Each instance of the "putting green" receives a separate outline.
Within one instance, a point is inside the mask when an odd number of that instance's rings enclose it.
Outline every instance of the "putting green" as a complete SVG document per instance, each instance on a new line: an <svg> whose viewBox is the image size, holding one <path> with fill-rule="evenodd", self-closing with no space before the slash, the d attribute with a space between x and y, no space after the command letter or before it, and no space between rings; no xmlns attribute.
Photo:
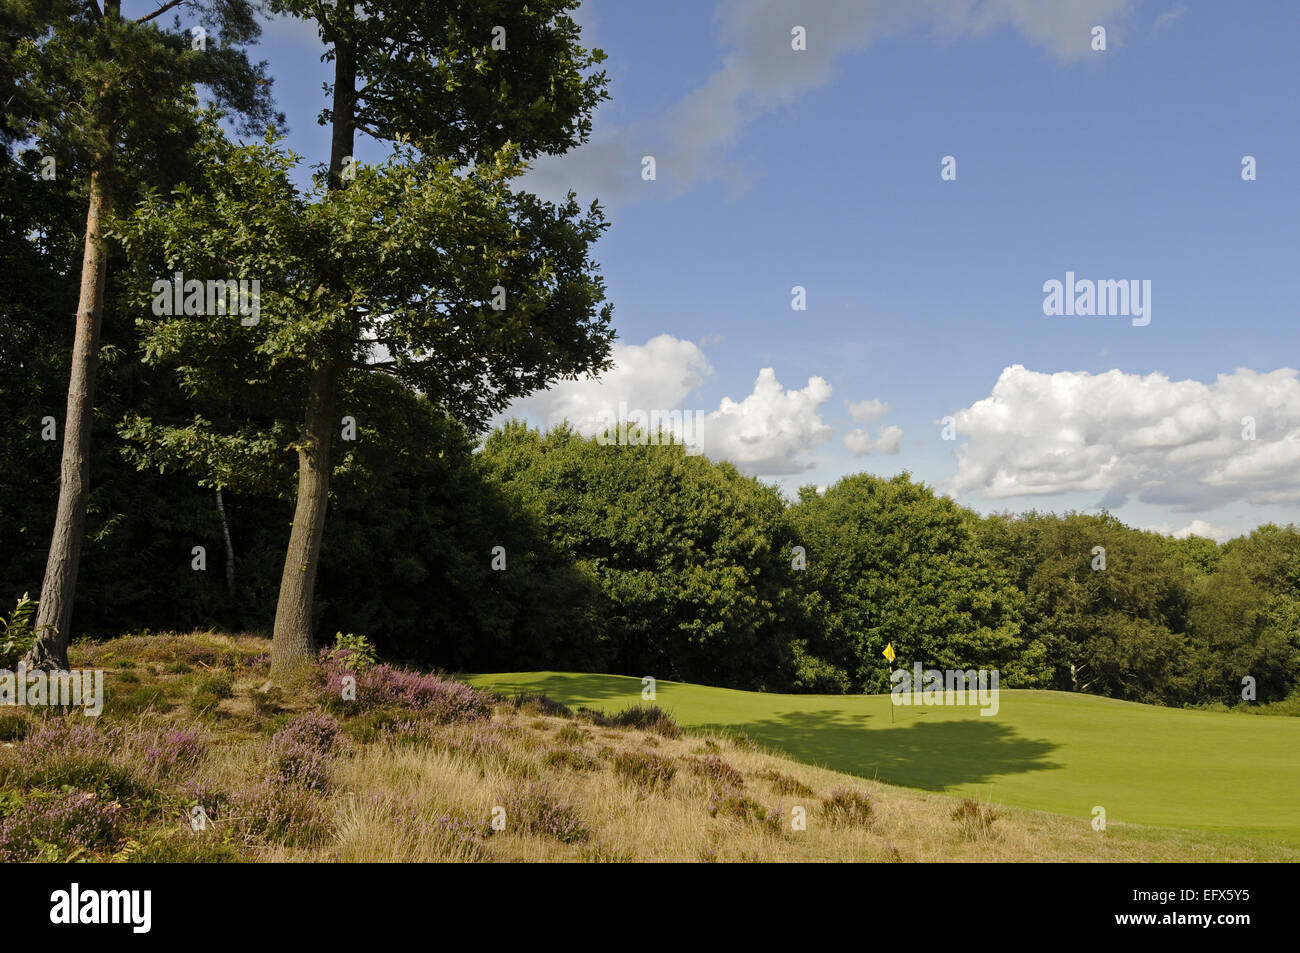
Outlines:
<svg viewBox="0 0 1300 953"><path fill-rule="evenodd" d="M1106 809L1108 821L1181 827L1271 838L1300 845L1300 718L1247 715L1164 708L1078 694L1046 691L1002 690L997 715L981 717L979 707L893 706L888 696L771 695L659 680L656 701L685 726L738 730L772 750L797 760L880 781L942 793L969 795L1002 804L1088 818L1098 804ZM641 702L642 680L632 677L552 672L469 675L466 680L481 687L542 692L571 706L584 705L610 712Z"/></svg>

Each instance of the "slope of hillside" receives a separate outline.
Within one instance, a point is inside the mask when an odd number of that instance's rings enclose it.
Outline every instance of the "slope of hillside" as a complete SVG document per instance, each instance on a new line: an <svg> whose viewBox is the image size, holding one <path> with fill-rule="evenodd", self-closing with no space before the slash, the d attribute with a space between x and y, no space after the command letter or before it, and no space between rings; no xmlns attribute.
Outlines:
<svg viewBox="0 0 1300 953"><path fill-rule="evenodd" d="M596 679L589 684L613 716L567 708L540 695L490 695L446 678L382 666L358 674L354 700L342 691L344 669L324 663L297 686L269 686L267 640L201 633L128 637L73 646L74 665L104 670L104 709L98 717L20 705L0 711L0 862L47 861L936 861L1008 860L1297 861L1300 849L1277 841L1120 823L1095 832L1087 818L1000 807L859 778L781 757L734 733L680 728L626 695L627 679ZM734 718L763 697L728 692ZM683 709L690 686L667 686ZM703 703L721 696L698 688ZM815 738L817 717L805 727Z"/></svg>
<svg viewBox="0 0 1300 953"><path fill-rule="evenodd" d="M1104 807L1108 821L1173 826L1300 844L1300 718L1248 718L1228 713L1170 709L1062 692L1001 691L998 714L988 718L972 707L894 707L887 696L828 696L765 694L659 681L656 701L685 726L739 731L775 752L849 774L938 793L974 796L997 803L1090 819L1095 806ZM610 710L641 700L642 680L630 677L548 672L475 675L467 680L482 687L541 692L569 704Z"/></svg>

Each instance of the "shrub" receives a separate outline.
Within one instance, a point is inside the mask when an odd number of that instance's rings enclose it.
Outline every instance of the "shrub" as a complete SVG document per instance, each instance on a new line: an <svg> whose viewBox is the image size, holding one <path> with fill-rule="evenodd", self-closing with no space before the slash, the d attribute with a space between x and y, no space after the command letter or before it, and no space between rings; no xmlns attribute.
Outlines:
<svg viewBox="0 0 1300 953"><path fill-rule="evenodd" d="M836 788L822 805L822 814L832 825L869 827L874 822L875 812L873 801L864 793L852 788Z"/></svg>
<svg viewBox="0 0 1300 953"><path fill-rule="evenodd" d="M79 851L111 849L119 838L118 826L121 809L117 803L89 792L73 791L51 796L38 795L30 797L0 822L0 862L17 862L35 860L58 861L72 859Z"/></svg>
<svg viewBox="0 0 1300 953"><path fill-rule="evenodd" d="M668 738L680 737L681 732L672 717L657 705L648 706L632 705L614 715L611 721L614 726L635 728L653 732Z"/></svg>
<svg viewBox="0 0 1300 953"><path fill-rule="evenodd" d="M992 825L1000 815L991 807L984 807L976 800L967 798L962 801L952 814L952 818L958 822L958 827L964 837L969 840L977 840L989 837L992 833Z"/></svg>
<svg viewBox="0 0 1300 953"><path fill-rule="evenodd" d="M581 705L575 712L575 717L587 722L597 727L608 728L616 727L613 719L598 711Z"/></svg>
<svg viewBox="0 0 1300 953"><path fill-rule="evenodd" d="M144 762L151 774L159 778L170 776L182 769L191 768L197 765L203 754L203 747L197 728L158 731L143 741Z"/></svg>
<svg viewBox="0 0 1300 953"><path fill-rule="evenodd" d="M542 693L530 693L522 691L517 691L512 696L498 695L497 697L515 709L527 714L541 714L557 717L569 718L573 717L573 712L568 706Z"/></svg>
<svg viewBox="0 0 1300 953"><path fill-rule="evenodd" d="M776 830L780 830L781 816L777 810L770 811L760 803L744 795L732 793L733 794L715 794L709 801L709 815L716 817L721 817L762 824Z"/></svg>
<svg viewBox="0 0 1300 953"><path fill-rule="evenodd" d="M579 746L571 746L556 748L548 748L543 760L549 766L567 768L578 771L590 771L599 770L602 762L599 758L587 753Z"/></svg>
<svg viewBox="0 0 1300 953"><path fill-rule="evenodd" d="M34 642L34 632L32 622L37 603L31 599L28 593L24 593L17 603L14 609L7 618L0 618L0 668L12 670L32 646Z"/></svg>
<svg viewBox="0 0 1300 953"><path fill-rule="evenodd" d="M616 774L645 791L652 791L656 789L667 790L677 770L672 760L651 752L623 751L615 755L613 765Z"/></svg>
<svg viewBox="0 0 1300 953"><path fill-rule="evenodd" d="M738 770L716 755L710 755L705 757L692 759L687 761L693 773L705 777L715 789L731 792L738 792L744 789L744 775Z"/></svg>
<svg viewBox="0 0 1300 953"><path fill-rule="evenodd" d="M300 716L273 735L269 748L269 771L268 780L313 791L323 790L328 783L329 761L339 733L338 723L328 716L315 713Z"/></svg>
<svg viewBox="0 0 1300 953"><path fill-rule="evenodd" d="M775 792L780 795L794 795L804 797L811 797L816 795L812 788L795 778L774 769L770 769L759 776L770 782Z"/></svg>
<svg viewBox="0 0 1300 953"><path fill-rule="evenodd" d="M416 710L441 722L471 721L489 717L492 710L492 697L465 684L433 675L397 668L381 663L356 674L356 700L343 700L344 677L353 674L343 669L336 660L327 659L321 669L323 703L335 709L356 710L392 706Z"/></svg>
<svg viewBox="0 0 1300 953"><path fill-rule="evenodd" d="M332 815L326 803L314 792L303 787L268 779L254 786L235 793L231 799L229 819L237 831L249 838L296 847L319 846L329 841L333 828Z"/></svg>
<svg viewBox="0 0 1300 953"><path fill-rule="evenodd" d="M359 673L374 666L378 661L376 650L372 643L363 635L346 634L339 632L336 636L334 646L326 652L326 657L346 672Z"/></svg>
<svg viewBox="0 0 1300 953"><path fill-rule="evenodd" d="M149 787L137 773L138 755L123 750L126 734L121 726L102 729L74 716L43 718L13 750L13 757L4 759L0 774L26 788L68 788L120 798L140 796L149 793Z"/></svg>
<svg viewBox="0 0 1300 953"><path fill-rule="evenodd" d="M515 824L519 829L541 836L550 837L566 844L581 843L588 840L589 833L582 821L575 804L558 801L545 783L536 782L511 790L503 800L506 813L507 824Z"/></svg>

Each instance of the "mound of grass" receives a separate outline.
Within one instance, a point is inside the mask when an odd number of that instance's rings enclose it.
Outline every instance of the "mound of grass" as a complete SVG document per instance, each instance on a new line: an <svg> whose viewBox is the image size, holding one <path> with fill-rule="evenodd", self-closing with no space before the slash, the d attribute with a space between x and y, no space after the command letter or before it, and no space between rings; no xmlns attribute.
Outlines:
<svg viewBox="0 0 1300 953"><path fill-rule="evenodd" d="M677 770L672 760L653 752L635 751L621 751L614 756L613 767L616 775L644 791L667 790Z"/></svg>
<svg viewBox="0 0 1300 953"><path fill-rule="evenodd" d="M871 827L875 818L875 807L869 796L863 792L847 787L834 789L822 805L822 815L833 825L848 827Z"/></svg>

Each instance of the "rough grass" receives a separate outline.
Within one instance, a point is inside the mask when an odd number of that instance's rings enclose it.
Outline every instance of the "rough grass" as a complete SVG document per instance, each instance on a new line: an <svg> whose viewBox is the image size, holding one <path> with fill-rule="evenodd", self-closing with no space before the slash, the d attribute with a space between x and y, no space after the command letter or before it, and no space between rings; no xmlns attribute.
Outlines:
<svg viewBox="0 0 1300 953"><path fill-rule="evenodd" d="M0 747L0 829L14 844L14 859L32 859L24 831L41 831L40 859L133 862L327 861L588 862L669 861L1142 861L1300 860L1297 848L1265 841L1112 823L1106 831L1093 831L1087 817L1067 817L979 803L875 782L782 758L740 735L677 728L651 711L628 716L629 727L568 709L538 696L489 698L486 715L471 697L450 716L437 685L400 675L381 705L322 703L321 680L294 688L276 686L273 705L266 702L268 643L263 639L204 634L133 637L73 648L73 665L106 667L105 692L153 690L179 702L201 693L218 698L197 716L187 704L91 718L27 710L5 712ZM82 728L71 735L81 743L50 751L49 718L87 725L103 742L88 743ZM69 780L93 789L88 797L63 790ZM203 824L195 831L192 811L202 807Z"/></svg>

